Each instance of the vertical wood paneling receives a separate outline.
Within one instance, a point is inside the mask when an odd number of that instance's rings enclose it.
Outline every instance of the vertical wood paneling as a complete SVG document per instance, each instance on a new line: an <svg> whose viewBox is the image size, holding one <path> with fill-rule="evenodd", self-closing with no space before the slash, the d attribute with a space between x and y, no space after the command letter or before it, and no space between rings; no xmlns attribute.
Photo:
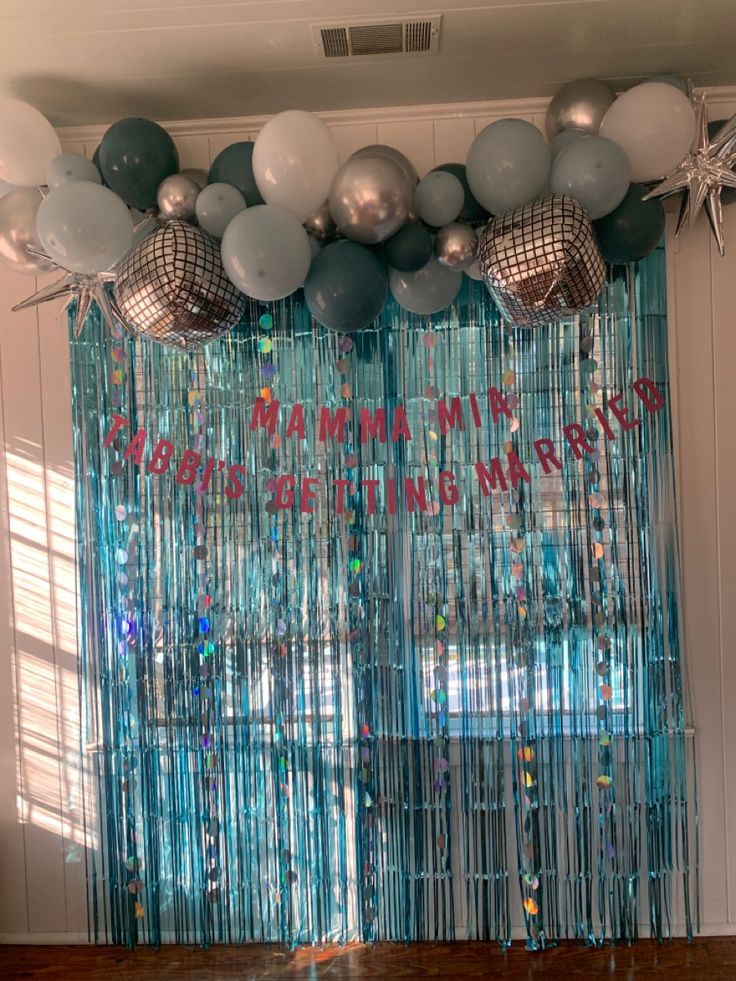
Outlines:
<svg viewBox="0 0 736 981"><path fill-rule="evenodd" d="M18 701L16 697L17 659L14 625L11 553L9 527L8 492L4 450L5 444L5 424L3 406L0 399L0 880L8 886L0 890L0 929L22 933L28 932L24 829L20 822L18 805L22 790L22 773L17 721ZM8 291L13 288L15 277L0 267L0 289L4 302L12 296ZM2 390L3 356L0 331L0 394Z"/></svg>
<svg viewBox="0 0 736 981"><path fill-rule="evenodd" d="M716 460L713 341L716 325L712 308L710 231L705 220L670 244L670 268L674 279L677 371L676 386L679 461L680 537L686 660L696 729L702 837L703 919L715 923L729 923L729 903L726 854L728 828L723 786L725 762L724 729L724 693L720 642L717 502L715 484Z"/></svg>
<svg viewBox="0 0 736 981"><path fill-rule="evenodd" d="M378 141L396 148L410 158L421 178L435 166L434 137L434 125L431 119L411 121L395 121L378 124Z"/></svg>
<svg viewBox="0 0 736 981"><path fill-rule="evenodd" d="M723 780L727 836L723 855L726 859L729 890L729 921L736 919L736 749L736 655L736 601L734 593L736 586L736 508L734 502L736 475L736 440L734 436L734 424L736 420L736 331L734 327L734 312L736 308L736 280L733 257L736 249L736 213L732 207L724 210L724 231L729 252L726 260L721 260L711 242L711 283L713 318L713 369L715 470L713 477L716 500L715 520L717 528L716 552L717 572L720 586L718 600L719 649L721 661L724 763Z"/></svg>
<svg viewBox="0 0 736 981"><path fill-rule="evenodd" d="M458 118L442 118L434 121L434 143L435 165L455 162L464 164L469 149L475 136L475 129L473 119L469 117L462 117Z"/></svg>
<svg viewBox="0 0 736 981"><path fill-rule="evenodd" d="M63 837L61 833L64 805L61 788L62 748L59 737L59 713L54 644L54 617L50 573L51 547L47 508L48 491L44 455L45 440L40 381L40 354L36 312L32 310L4 318L2 334L2 389L5 430L6 462L16 654L18 750L22 773L22 795L20 810L24 833L28 922L30 933L63 929L66 922ZM3 275L3 297L8 306L26 296L35 287L32 279Z"/></svg>
<svg viewBox="0 0 736 981"><path fill-rule="evenodd" d="M361 147L378 143L377 127L374 123L346 125L336 125L331 128L338 150L340 162L342 163Z"/></svg>

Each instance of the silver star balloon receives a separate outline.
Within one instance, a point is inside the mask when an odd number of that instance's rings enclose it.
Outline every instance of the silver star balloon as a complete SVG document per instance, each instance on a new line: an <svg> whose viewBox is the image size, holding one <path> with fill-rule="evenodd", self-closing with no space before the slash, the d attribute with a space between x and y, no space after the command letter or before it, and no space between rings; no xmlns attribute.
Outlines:
<svg viewBox="0 0 736 981"><path fill-rule="evenodd" d="M105 324L109 330L113 331L116 323L120 324L130 333L130 329L123 317L119 314L106 289L107 285L116 281L117 266L103 272L88 274L78 273L64 270L65 274L62 278L38 291L12 308L13 312L30 308L43 303L61 299L65 301L60 312L64 312L75 299L77 301L74 318L74 335L77 339L81 334L92 303L96 303ZM150 215L146 215L134 225L133 242L138 241L154 227L155 223ZM34 256L53 264L60 270L65 269L41 251L27 245L27 251Z"/></svg>
<svg viewBox="0 0 736 981"><path fill-rule="evenodd" d="M683 193L676 233L678 235L685 225L692 227L700 212L704 208L717 244L720 255L724 256L723 228L721 194L724 187L736 188L736 174L732 169L736 163L736 115L722 125L712 140L709 138L705 95L695 96L691 87L691 96L696 114L696 131L691 150L679 166L644 197L645 201L655 197L665 198L682 191Z"/></svg>

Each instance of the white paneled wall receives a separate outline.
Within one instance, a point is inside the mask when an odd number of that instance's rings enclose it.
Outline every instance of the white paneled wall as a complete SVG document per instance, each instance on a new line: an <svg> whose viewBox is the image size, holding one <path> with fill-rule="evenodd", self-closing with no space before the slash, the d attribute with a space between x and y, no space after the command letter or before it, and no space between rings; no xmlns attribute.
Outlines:
<svg viewBox="0 0 736 981"><path fill-rule="evenodd" d="M85 845L94 841L95 828L83 826L76 678L73 469L70 386L66 329L52 305L14 315L9 308L34 290L35 282L0 269L0 878L0 941L87 940ZM676 242L668 240L671 362L675 408L686 654L697 740L702 846L702 912L704 933L736 933L736 639L736 514L733 485L736 480L736 328L736 206L726 210L727 258L717 256L705 220ZM544 104L528 101L326 114L344 158L366 143L388 143L404 151L422 174L441 162L462 161L476 132L489 121L507 115L523 116L542 126ZM255 136L262 119L177 123L169 127L178 142L183 167L207 167L214 155L231 142ZM88 129L63 132L65 149L92 154L102 131ZM736 91L720 90L711 95L711 118L723 118L736 110Z"/></svg>

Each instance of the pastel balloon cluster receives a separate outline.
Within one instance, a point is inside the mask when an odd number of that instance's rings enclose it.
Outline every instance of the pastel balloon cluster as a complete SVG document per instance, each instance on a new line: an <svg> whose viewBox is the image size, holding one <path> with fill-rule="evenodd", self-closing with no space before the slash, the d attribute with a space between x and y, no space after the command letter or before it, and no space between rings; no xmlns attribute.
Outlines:
<svg viewBox="0 0 736 981"><path fill-rule="evenodd" d="M56 265L83 276L113 271L145 232L135 232L144 214L159 222L185 222L218 241L223 269L236 289L257 301L272 302L303 288L307 305L318 323L337 331L355 331L373 323L390 295L408 312L429 316L446 308L457 297L464 275L479 280L477 228L491 217L521 207L546 194L567 195L577 200L594 223L603 255L612 264L644 258L661 240L664 216L659 201L642 201L648 184L677 167L689 151L696 127L692 105L678 80L658 79L638 85L617 97L606 83L579 79L563 87L549 104L543 132L526 119L500 119L479 130L464 162L445 163L421 177L403 153L384 145L365 146L341 163L331 130L316 115L296 109L283 112L268 120L255 140L236 142L219 152L207 173L180 169L176 146L168 133L152 120L122 118L107 130L91 161L62 151L52 125L32 107L11 99L0 100L0 261L19 272L35 274Z"/></svg>

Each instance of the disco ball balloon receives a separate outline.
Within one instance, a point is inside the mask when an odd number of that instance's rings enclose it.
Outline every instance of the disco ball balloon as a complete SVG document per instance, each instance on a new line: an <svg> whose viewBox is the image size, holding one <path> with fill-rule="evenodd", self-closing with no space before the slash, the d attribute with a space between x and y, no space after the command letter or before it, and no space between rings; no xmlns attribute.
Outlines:
<svg viewBox="0 0 736 981"><path fill-rule="evenodd" d="M605 266L588 217L579 203L567 196L552 196L499 215L491 220L479 235L478 264L483 279L506 319L520 326L537 326L568 316L585 308L596 301L605 281Z"/></svg>
<svg viewBox="0 0 736 981"><path fill-rule="evenodd" d="M219 244L204 231L174 219L150 234L129 252L121 263L114 286L114 301L122 318L135 334L180 349L197 348L227 332L240 320L245 310L246 298L234 287L225 274L220 257Z"/></svg>

